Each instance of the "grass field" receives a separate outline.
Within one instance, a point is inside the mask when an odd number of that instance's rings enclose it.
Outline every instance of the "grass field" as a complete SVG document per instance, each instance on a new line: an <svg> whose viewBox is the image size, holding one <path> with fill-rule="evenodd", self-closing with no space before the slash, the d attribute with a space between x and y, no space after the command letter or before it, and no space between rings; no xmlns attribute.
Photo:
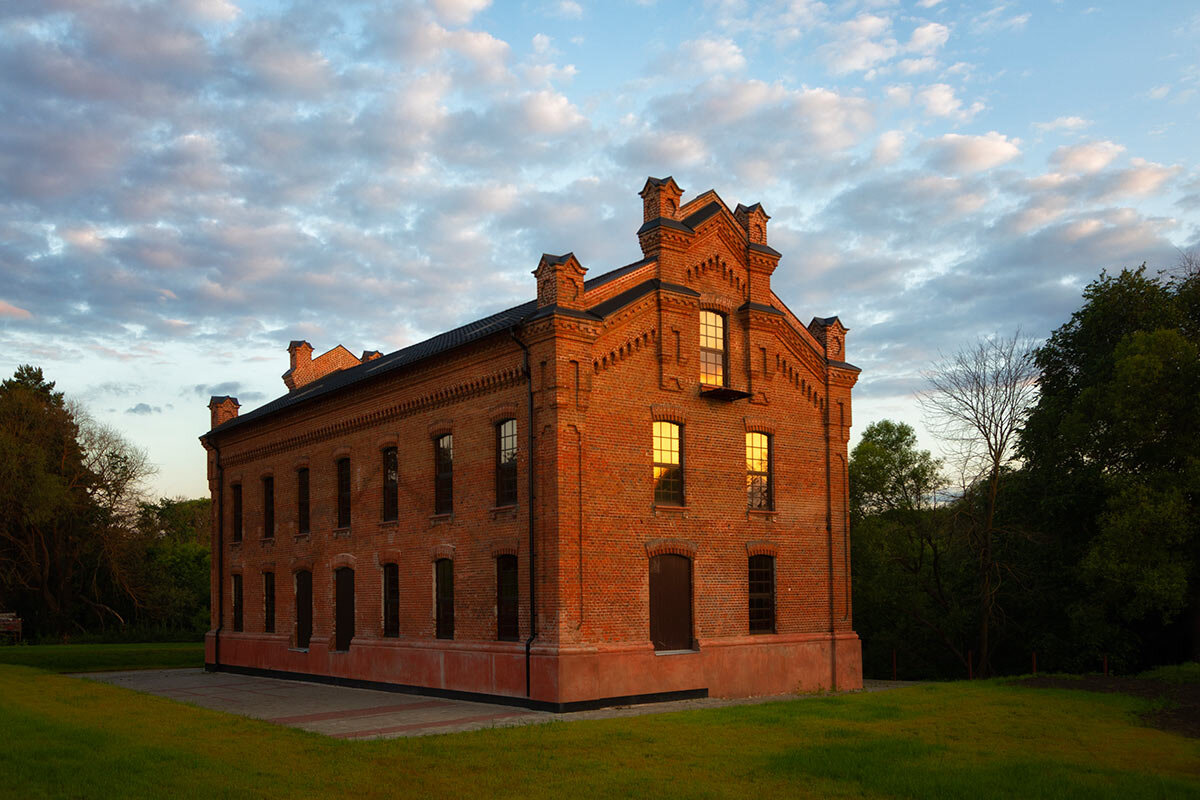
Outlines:
<svg viewBox="0 0 1200 800"><path fill-rule="evenodd" d="M1200 741L1142 726L1135 716L1151 702L1124 695L1022 688L997 682L932 684L882 693L803 698L785 702L591 721L580 721L388 741L349 742L176 703L169 700L26 667L0 665L0 797L382 797L395 795L473 797L826 797L985 798L989 797L1122 798L1200 797Z"/></svg>
<svg viewBox="0 0 1200 800"><path fill-rule="evenodd" d="M75 672L170 668L203 666L204 646L202 642L190 643L143 643L11 646L0 647L0 664L31 666L54 672Z"/></svg>

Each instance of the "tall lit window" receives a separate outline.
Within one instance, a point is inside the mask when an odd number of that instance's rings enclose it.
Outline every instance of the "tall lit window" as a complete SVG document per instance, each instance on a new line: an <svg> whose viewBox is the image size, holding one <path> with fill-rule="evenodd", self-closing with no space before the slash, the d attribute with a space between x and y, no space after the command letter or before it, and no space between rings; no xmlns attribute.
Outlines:
<svg viewBox="0 0 1200 800"><path fill-rule="evenodd" d="M724 386L726 382L726 321L723 315L710 311L700 311L700 348L701 382L706 385L715 386Z"/></svg>
<svg viewBox="0 0 1200 800"><path fill-rule="evenodd" d="M447 514L453 512L453 434L445 434L435 439L435 514Z"/></svg>
<svg viewBox="0 0 1200 800"><path fill-rule="evenodd" d="M509 419L501 422L496 426L497 440L496 487L496 506L514 505L517 501L517 436L515 419Z"/></svg>
<svg viewBox="0 0 1200 800"><path fill-rule="evenodd" d="M351 523L351 482L350 461L349 457L337 460L337 528L348 528Z"/></svg>
<svg viewBox="0 0 1200 800"><path fill-rule="evenodd" d="M653 461L654 495L655 503L667 505L684 505L684 495L681 434L681 426L673 422L655 421L653 425Z"/></svg>
<svg viewBox="0 0 1200 800"><path fill-rule="evenodd" d="M757 555L749 558L748 594L749 633L775 633L775 558L769 555Z"/></svg>
<svg viewBox="0 0 1200 800"><path fill-rule="evenodd" d="M382 464L383 476L382 519L386 521L393 521L398 519L398 471L397 448L389 447L382 450L383 466Z"/></svg>
<svg viewBox="0 0 1200 800"><path fill-rule="evenodd" d="M265 476L262 480L263 502L263 538L268 539L274 538L275 528L274 481L272 476Z"/></svg>
<svg viewBox="0 0 1200 800"><path fill-rule="evenodd" d="M771 436L757 432L746 432L746 456L747 472L746 477L748 508L754 510L773 510L773 489L771 471Z"/></svg>
<svg viewBox="0 0 1200 800"><path fill-rule="evenodd" d="M232 542L241 542L243 538L243 508L242 485L239 483L231 485L232 499Z"/></svg>

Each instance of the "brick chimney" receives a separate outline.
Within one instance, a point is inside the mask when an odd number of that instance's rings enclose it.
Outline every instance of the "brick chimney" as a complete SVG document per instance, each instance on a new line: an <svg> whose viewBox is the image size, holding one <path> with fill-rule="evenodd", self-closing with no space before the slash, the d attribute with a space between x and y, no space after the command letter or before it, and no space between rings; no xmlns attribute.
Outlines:
<svg viewBox="0 0 1200 800"><path fill-rule="evenodd" d="M212 396L209 403L210 415L210 429L214 429L228 421L237 417L240 405L236 397L227 396Z"/></svg>
<svg viewBox="0 0 1200 800"><path fill-rule="evenodd" d="M564 255L556 255L543 254L537 268L533 273L537 282L537 302L538 308L554 305L559 307L580 310L585 308L584 279L586 272L572 252Z"/></svg>
<svg viewBox="0 0 1200 800"><path fill-rule="evenodd" d="M827 359L835 361L845 361L845 334L849 329L844 327L837 316L825 318L813 318L808 327L809 331L825 349Z"/></svg>
<svg viewBox="0 0 1200 800"><path fill-rule="evenodd" d="M741 204L737 206L734 216L747 232L749 243L767 245L767 222L770 218L758 202L748 207Z"/></svg>
<svg viewBox="0 0 1200 800"><path fill-rule="evenodd" d="M662 179L650 177L639 194L644 200L644 223L662 217L677 221L679 210L679 201L683 190L677 185L672 176Z"/></svg>

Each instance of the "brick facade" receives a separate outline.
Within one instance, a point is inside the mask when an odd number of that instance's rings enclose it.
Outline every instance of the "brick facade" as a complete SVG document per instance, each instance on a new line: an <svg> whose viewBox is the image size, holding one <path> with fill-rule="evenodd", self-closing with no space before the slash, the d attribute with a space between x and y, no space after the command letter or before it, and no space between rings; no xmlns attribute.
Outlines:
<svg viewBox="0 0 1200 800"><path fill-rule="evenodd" d="M767 215L758 204L732 210L711 190L683 204L679 187L669 178L648 180L642 192L646 217L638 235L644 259L590 280L575 255L543 256L535 271L538 299L393 354L356 357L338 347L319 366L307 341L290 344L289 394L239 417L236 398L212 398L212 430L203 437L214 504L213 617L205 658L213 668L258 669L394 684L415 690L481 693L556 708L640 695L698 692L730 696L861 685L860 645L851 625L846 467L851 391L859 370L843 361L845 329L835 316L802 324L770 288L780 254L767 245ZM689 559L692 647L663 654L650 640L650 564L670 555ZM655 503L653 429L655 421L677 424L682 454L683 503ZM774 632L750 634L748 562L753 555L774 558ZM498 641L497 558L518 557L519 639ZM746 434L769 436L772 508L748 507ZM517 503L497 506L497 425L517 421ZM700 319L705 311L718 314L725 328L723 381L702 385ZM345 652L335 650L335 569L354 570L354 637ZM453 562L453 640L436 638L435 565L442 558ZM435 514L435 440L446 433L453 436L452 511ZM297 640L296 573L312 574L312 636L306 649ZM384 636L384 564L398 565L399 636ZM396 447L397 520L384 520L384 450ZM338 462L349 458L350 524L338 527ZM276 574L274 633L266 633L263 572ZM234 574L243 576L243 627L234 633L230 591ZM298 496L300 470L308 469L309 531L301 531ZM264 476L273 478L274 532L264 531ZM233 486L241 486L241 541L233 541Z"/></svg>

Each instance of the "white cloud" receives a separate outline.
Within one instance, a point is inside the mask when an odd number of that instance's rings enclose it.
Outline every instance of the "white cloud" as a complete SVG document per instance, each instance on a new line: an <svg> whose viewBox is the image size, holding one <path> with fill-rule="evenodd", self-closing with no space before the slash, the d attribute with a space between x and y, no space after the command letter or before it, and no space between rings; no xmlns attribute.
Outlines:
<svg viewBox="0 0 1200 800"><path fill-rule="evenodd" d="M909 75L918 74L936 69L938 63L935 58L929 56L917 59L903 59L897 63L897 67L902 74Z"/></svg>
<svg viewBox="0 0 1200 800"><path fill-rule="evenodd" d="M529 94L522 100L521 105L524 119L530 131L545 134L555 135L564 133L585 124L586 120L574 105L564 95L552 91L544 90Z"/></svg>
<svg viewBox="0 0 1200 800"><path fill-rule="evenodd" d="M1092 122L1084 118L1077 116L1061 116L1049 122L1034 123L1035 128L1042 131L1063 130L1080 130L1090 126Z"/></svg>
<svg viewBox="0 0 1200 800"><path fill-rule="evenodd" d="M463 25L468 23L480 12L490 6L492 0L433 0L432 6L439 17L448 24L457 25Z"/></svg>
<svg viewBox="0 0 1200 800"><path fill-rule="evenodd" d="M890 36L891 22L889 18L861 12L856 18L834 26L834 39L818 49L833 74L844 74L869 70L891 59L900 49L895 39Z"/></svg>
<svg viewBox="0 0 1200 800"><path fill-rule="evenodd" d="M1110 141L1098 141L1080 145L1059 147L1050 155L1050 161L1057 169L1069 172L1088 174L1098 172L1110 164L1126 148Z"/></svg>
<svg viewBox="0 0 1200 800"><path fill-rule="evenodd" d="M901 157L906 139L904 132L897 130L891 130L881 135L874 149L872 160L874 164L882 166L893 163Z"/></svg>
<svg viewBox="0 0 1200 800"><path fill-rule="evenodd" d="M1013 160L1020 155L1020 141L994 131L982 136L947 134L926 143L926 147L931 153L929 160L930 165L943 172L964 174L988 170Z"/></svg>
<svg viewBox="0 0 1200 800"><path fill-rule="evenodd" d="M553 15L569 19L580 19L583 15L583 9L582 5L574 0L560 0L553 6Z"/></svg>
<svg viewBox="0 0 1200 800"><path fill-rule="evenodd" d="M915 29L912 34L906 49L910 52L928 55L932 54L945 45L949 38L950 30L947 26L936 23L928 23Z"/></svg>
<svg viewBox="0 0 1200 800"><path fill-rule="evenodd" d="M1158 100L1163 99L1170 93L1170 86L1166 85L1161 85L1152 89L1148 92L1148 96L1152 99Z"/></svg>
<svg viewBox="0 0 1200 800"><path fill-rule="evenodd" d="M1001 3L974 18L971 23L972 31L982 34L1008 30L1018 30L1024 28L1032 16L1028 13L1018 14L1009 14L1010 5L1006 3Z"/></svg>
<svg viewBox="0 0 1200 800"><path fill-rule="evenodd" d="M943 0L920 0L917 2L917 6L923 8L931 8L943 2Z"/></svg>
<svg viewBox="0 0 1200 800"><path fill-rule="evenodd" d="M979 102L973 103L970 107L964 108L962 100L958 98L953 88L944 82L925 87L916 94L916 101L921 104L929 115L937 117L952 117L962 120L967 120L983 110L984 106Z"/></svg>
<svg viewBox="0 0 1200 800"><path fill-rule="evenodd" d="M1167 181L1181 172L1182 168L1178 166L1167 166L1136 157L1131 159L1131 167L1113 174L1101 195L1102 199L1109 200L1125 196L1145 197L1159 193Z"/></svg>
<svg viewBox="0 0 1200 800"><path fill-rule="evenodd" d="M694 65L704 72L713 73L735 72L743 69L747 64L739 46L728 38L702 38L683 42L679 48L682 58L681 67L687 68Z"/></svg>

